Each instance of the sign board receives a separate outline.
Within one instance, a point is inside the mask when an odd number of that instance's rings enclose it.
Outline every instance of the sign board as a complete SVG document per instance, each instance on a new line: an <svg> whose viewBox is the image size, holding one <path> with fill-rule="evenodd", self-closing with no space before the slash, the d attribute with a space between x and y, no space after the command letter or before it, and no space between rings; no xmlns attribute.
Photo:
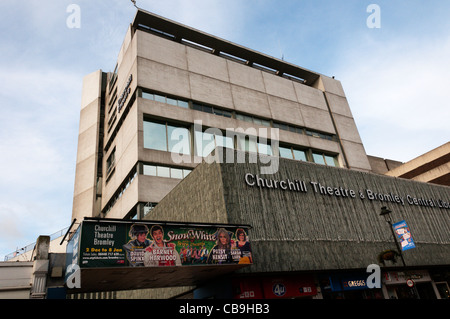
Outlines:
<svg viewBox="0 0 450 319"><path fill-rule="evenodd" d="M394 230L400 240L402 251L408 250L416 247L412 237L408 226L405 221L403 221L393 224Z"/></svg>
<svg viewBox="0 0 450 319"><path fill-rule="evenodd" d="M71 248L69 260L73 263L78 262L79 268L142 267L185 266L205 265L252 264L252 253L248 233L249 226L216 225L159 223L154 222L111 220L104 220L84 220L80 226L80 233L72 239L78 240L76 245L68 244Z"/></svg>

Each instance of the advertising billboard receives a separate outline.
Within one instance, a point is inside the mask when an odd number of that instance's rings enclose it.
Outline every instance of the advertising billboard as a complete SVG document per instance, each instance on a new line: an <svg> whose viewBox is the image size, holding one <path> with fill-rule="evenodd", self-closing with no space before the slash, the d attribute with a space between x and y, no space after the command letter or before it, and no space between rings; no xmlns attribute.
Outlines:
<svg viewBox="0 0 450 319"><path fill-rule="evenodd" d="M71 252L78 254L78 260L80 268L127 267L153 267L176 266L214 265L241 264L252 264L252 254L248 231L249 227L243 226L221 225L200 225L180 224L107 220L85 220L81 225L81 231L79 241L79 252Z"/></svg>
<svg viewBox="0 0 450 319"><path fill-rule="evenodd" d="M405 221L403 221L393 224L394 230L400 240L401 246L402 251L408 250L416 247L407 224Z"/></svg>

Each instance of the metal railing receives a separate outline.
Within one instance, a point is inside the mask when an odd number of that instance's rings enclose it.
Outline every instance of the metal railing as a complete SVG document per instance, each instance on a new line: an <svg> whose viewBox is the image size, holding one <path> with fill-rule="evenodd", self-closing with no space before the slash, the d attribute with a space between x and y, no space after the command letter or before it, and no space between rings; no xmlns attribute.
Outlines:
<svg viewBox="0 0 450 319"><path fill-rule="evenodd" d="M8 254L4 257L4 261L8 261L21 255L24 254L29 251L33 250L36 244L37 243L33 243L19 249L17 249L13 252ZM67 227L63 229L50 235L50 241L52 241L65 235L69 228L70 227Z"/></svg>

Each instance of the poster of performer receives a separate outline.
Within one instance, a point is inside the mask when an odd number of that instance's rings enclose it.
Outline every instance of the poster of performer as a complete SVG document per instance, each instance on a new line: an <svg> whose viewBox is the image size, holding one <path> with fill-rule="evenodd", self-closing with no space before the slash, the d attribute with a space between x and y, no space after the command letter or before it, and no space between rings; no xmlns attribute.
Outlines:
<svg viewBox="0 0 450 319"><path fill-rule="evenodd" d="M153 267L211 265L242 264L252 264L253 260L248 232L248 228L232 226L190 225L164 223L125 221L116 222L109 220L104 222L94 221L83 221L82 226L80 244L77 248L80 258L79 262L81 268L96 267ZM75 250L71 255L76 255Z"/></svg>
<svg viewBox="0 0 450 319"><path fill-rule="evenodd" d="M122 246L125 251L129 265L135 267L140 266L144 266L144 254L147 247L151 245L150 241L147 237L149 231L146 225L139 224L135 224L131 226L129 233L129 237L132 239L126 244Z"/></svg>
<svg viewBox="0 0 450 319"><path fill-rule="evenodd" d="M145 249L144 258L144 265L147 267L172 266L181 266L181 259L179 254L174 243L171 243L164 240L164 231L162 226L158 225L154 225L151 229L151 237L153 238L153 242Z"/></svg>

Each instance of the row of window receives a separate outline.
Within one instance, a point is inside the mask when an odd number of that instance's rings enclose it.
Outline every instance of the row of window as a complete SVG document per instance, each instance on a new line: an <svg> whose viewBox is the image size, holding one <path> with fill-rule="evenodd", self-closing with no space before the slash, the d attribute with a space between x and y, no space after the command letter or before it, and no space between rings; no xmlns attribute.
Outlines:
<svg viewBox="0 0 450 319"><path fill-rule="evenodd" d="M182 169L163 166L150 165L144 164L143 167L143 175L151 176L155 176L168 178L179 179L183 179L193 170L187 169Z"/></svg>
<svg viewBox="0 0 450 319"><path fill-rule="evenodd" d="M233 133L233 136L227 136L221 131L217 129L212 133L199 131L195 130L193 143L191 143L191 132L189 128L174 125L166 122L159 122L144 120L144 148L170 152L185 155L194 155L202 157L206 157L217 147L223 147L267 155L275 156L278 154L280 157L304 161L308 161L307 151L298 149L281 146L280 145L276 151L271 144L254 137ZM337 157L335 156L312 151L310 160L316 163L331 166L338 166ZM191 145L194 145L194 152L191 152ZM233 137L236 136L236 141Z"/></svg>
<svg viewBox="0 0 450 319"><path fill-rule="evenodd" d="M327 134L305 129L301 127L286 124L274 121L269 121L269 120L236 112L232 112L218 107L201 104L194 102L192 104L192 109L199 111L229 118L233 118L255 124L269 127L280 128L278 129L294 132L300 134L305 134L309 136L317 137L329 140L333 140L333 135ZM184 100L171 98L160 94L153 93L149 93L142 91L142 98L184 108L190 108L188 101Z"/></svg>

